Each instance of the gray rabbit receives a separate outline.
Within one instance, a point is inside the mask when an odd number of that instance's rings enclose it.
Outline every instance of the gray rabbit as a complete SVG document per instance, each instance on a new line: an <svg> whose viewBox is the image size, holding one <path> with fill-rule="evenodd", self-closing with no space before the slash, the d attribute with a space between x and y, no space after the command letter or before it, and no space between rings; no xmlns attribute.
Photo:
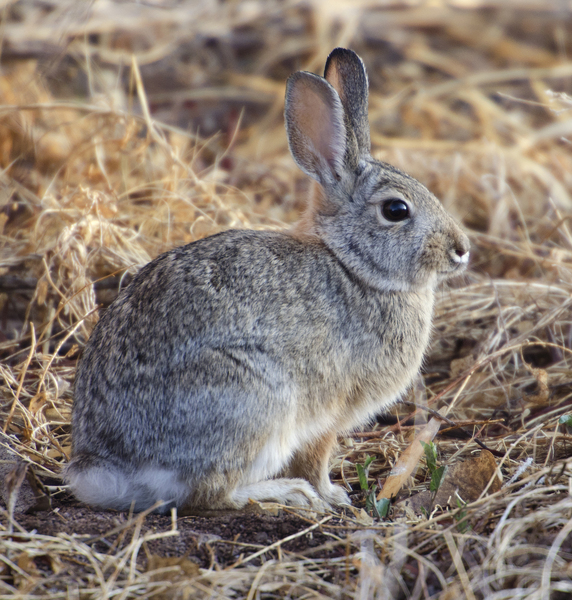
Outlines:
<svg viewBox="0 0 572 600"><path fill-rule="evenodd" d="M163 499L163 508L222 509L243 507L250 499L318 508L351 503L345 490L329 482L328 460L339 434L352 430L398 400L419 371L430 336L435 290L440 280L461 273L468 263L470 241L427 188L398 169L371 158L367 111L368 81L362 60L352 51L337 47L327 59L324 78L305 72L294 73L287 82L285 117L290 150L299 168L316 180L306 213L292 231L227 231L164 253L143 268L102 316L86 346L77 371L73 415L73 455L64 475L78 499L99 507L142 510Z"/></svg>

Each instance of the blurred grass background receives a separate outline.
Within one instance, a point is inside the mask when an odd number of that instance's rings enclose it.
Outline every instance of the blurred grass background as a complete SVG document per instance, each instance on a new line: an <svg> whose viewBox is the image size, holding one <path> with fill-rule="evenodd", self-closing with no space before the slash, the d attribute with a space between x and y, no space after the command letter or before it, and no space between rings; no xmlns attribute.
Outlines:
<svg viewBox="0 0 572 600"><path fill-rule="evenodd" d="M269 566L263 579L250 565L235 568L234 597L279 597L256 587L269 582L306 582L308 597L567 598L572 591L570 532L570 430L559 420L570 413L572 210L572 23L570 2L451 0L381 2L252 0L241 2L0 0L0 412L6 461L20 460L59 502L64 497L58 477L69 452L69 425L75 363L99 312L138 268L162 251L230 227L283 228L295 221L303 208L309 184L288 153L282 115L285 80L294 70L321 72L327 55L336 46L352 47L364 60L369 76L373 155L401 168L427 185L464 224L472 241L471 271L439 294L433 342L420 384L408 399L438 407L453 403L453 416L470 436L437 439L442 461L451 465L479 451L471 436L476 435L497 453L497 466L505 481L516 478L506 490L468 504L469 532L457 530L447 510L430 518L396 511L393 522L413 529L375 530L371 548L346 535L340 543L348 544L348 577L322 596L313 563L289 559ZM331 475L359 491L356 467L369 454L377 457L369 479L381 482L410 440L417 423L403 421L402 428L386 421L342 442ZM18 543L0 531L7 560L28 575L19 580L10 566L2 582L9 594L56 598L43 578L19 563L48 543L67 565L77 548L29 536ZM115 569L115 594L131 598L133 581L150 594L149 578L140 567L126 568L120 550L106 568ZM201 583L173 588L171 598L186 588L193 598L224 592L226 583L212 575ZM421 467L404 495L427 489L427 470ZM87 566L81 573L97 598L103 589ZM61 595L72 570L57 578ZM442 574L445 587L430 574L432 568ZM401 406L395 415L406 418L410 409ZM381 575L393 572L389 588ZM104 565L93 550L92 564Z"/></svg>

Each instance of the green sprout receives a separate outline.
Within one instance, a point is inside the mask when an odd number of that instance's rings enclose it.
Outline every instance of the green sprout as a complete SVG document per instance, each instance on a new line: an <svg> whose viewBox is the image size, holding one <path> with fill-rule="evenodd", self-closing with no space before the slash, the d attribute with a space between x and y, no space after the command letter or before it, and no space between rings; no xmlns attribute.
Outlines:
<svg viewBox="0 0 572 600"><path fill-rule="evenodd" d="M437 467L437 450L435 444L432 442L428 443L421 441L425 454L428 469L431 476L430 489L431 492L436 493L442 482L446 470L446 466Z"/></svg>
<svg viewBox="0 0 572 600"><path fill-rule="evenodd" d="M384 498L377 500L376 495L377 485L374 484L370 489L368 479L369 468L376 457L366 455L363 465L359 464L356 464L356 468L361 490L366 493L366 511L374 517L385 518L389 512L390 504L390 499Z"/></svg>
<svg viewBox="0 0 572 600"><path fill-rule="evenodd" d="M459 512L454 515L454 517L457 522L457 528L460 533L466 533L470 529L470 525L466 519L468 512L467 508L467 503L465 502L456 494L456 502L459 509Z"/></svg>

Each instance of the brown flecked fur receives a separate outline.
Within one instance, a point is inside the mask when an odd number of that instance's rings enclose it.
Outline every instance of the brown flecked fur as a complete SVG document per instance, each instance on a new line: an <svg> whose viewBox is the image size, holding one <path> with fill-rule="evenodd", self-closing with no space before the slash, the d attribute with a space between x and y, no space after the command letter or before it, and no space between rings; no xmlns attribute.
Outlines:
<svg viewBox="0 0 572 600"><path fill-rule="evenodd" d="M426 187L397 169L371 158L367 111L368 85L364 65L353 51L336 48L328 59L325 78L299 71L288 78L284 116L291 152L299 167L316 181L311 201L299 225L291 231L228 231L163 254L144 267L102 316L85 349L77 370L73 414L73 449L66 477L77 498L96 506L142 510L161 500L168 506L215 509L243 507L250 498L323 508L350 502L345 490L328 481L327 462L338 434L350 431L398 400L417 374L430 336L435 289L441 279L463 272L468 260L469 244L465 234Z"/></svg>

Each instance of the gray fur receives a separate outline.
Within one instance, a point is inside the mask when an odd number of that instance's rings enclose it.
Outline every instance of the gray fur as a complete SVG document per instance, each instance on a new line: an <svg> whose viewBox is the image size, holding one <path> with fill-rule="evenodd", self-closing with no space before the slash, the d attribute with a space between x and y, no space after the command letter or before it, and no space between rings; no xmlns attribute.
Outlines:
<svg viewBox="0 0 572 600"><path fill-rule="evenodd" d="M372 159L363 131L363 115L348 114L356 105L367 116L367 77L360 59L352 51L336 49L329 64L346 100L324 79L308 73L295 73L288 82L285 114L290 146L297 163L321 184L300 224L290 232L228 231L167 252L144 267L100 319L84 351L77 371L73 415L73 455L65 476L79 499L98 506L141 510L161 499L169 505L203 508L239 508L251 498L322 507L350 502L344 491L330 483L326 468L337 434L351 430L400 398L418 372L430 334L435 287L440 279L462 272L468 258L469 243L464 233L425 187L395 168ZM412 217L396 223L387 221L381 213L382 201L398 197L409 204Z"/></svg>
<svg viewBox="0 0 572 600"><path fill-rule="evenodd" d="M350 50L342 48L336 48L329 54L324 71L324 78L336 89L344 108L351 129L355 135L360 154L368 156L371 150L370 133L368 118L368 77L363 62L357 54Z"/></svg>

